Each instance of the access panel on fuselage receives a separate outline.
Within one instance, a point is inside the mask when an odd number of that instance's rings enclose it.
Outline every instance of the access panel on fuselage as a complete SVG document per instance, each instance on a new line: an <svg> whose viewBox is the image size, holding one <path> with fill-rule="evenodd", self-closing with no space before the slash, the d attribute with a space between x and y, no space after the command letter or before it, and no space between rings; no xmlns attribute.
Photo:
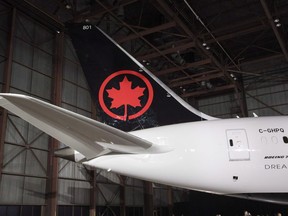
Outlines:
<svg viewBox="0 0 288 216"><path fill-rule="evenodd" d="M243 160L250 160L250 154L249 145L246 132L245 129L228 129L230 130L226 130L226 134L228 146L228 150L229 158L230 161L233 161L238 160L236 161Z"/></svg>

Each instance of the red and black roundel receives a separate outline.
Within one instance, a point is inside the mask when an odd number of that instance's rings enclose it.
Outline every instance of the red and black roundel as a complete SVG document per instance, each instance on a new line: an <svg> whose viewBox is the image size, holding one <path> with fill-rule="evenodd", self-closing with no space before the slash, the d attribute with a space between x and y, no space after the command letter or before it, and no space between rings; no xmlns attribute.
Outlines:
<svg viewBox="0 0 288 216"><path fill-rule="evenodd" d="M143 75L135 71L129 70L121 70L112 74L106 78L103 82L100 87L99 94L99 102L101 107L106 114L115 119L125 121L134 119L141 116L148 110L152 103L154 94L152 86L148 79Z"/></svg>

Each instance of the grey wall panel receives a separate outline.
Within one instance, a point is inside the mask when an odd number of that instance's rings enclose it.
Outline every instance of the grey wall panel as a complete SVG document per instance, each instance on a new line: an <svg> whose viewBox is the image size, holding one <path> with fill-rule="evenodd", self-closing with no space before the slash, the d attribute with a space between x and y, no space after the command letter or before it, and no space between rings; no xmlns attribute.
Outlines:
<svg viewBox="0 0 288 216"><path fill-rule="evenodd" d="M49 99L51 98L52 79L51 78L38 73L33 72L32 75L31 93L38 96L42 98Z"/></svg>
<svg viewBox="0 0 288 216"><path fill-rule="evenodd" d="M59 169L58 176L60 177L73 178L71 177L75 176L74 171L74 163L70 161L64 160L66 159L59 158L58 161Z"/></svg>
<svg viewBox="0 0 288 216"><path fill-rule="evenodd" d="M188 190L184 190L180 189L182 190L175 188L173 188L173 202L176 203L182 202L187 200L189 191Z"/></svg>
<svg viewBox="0 0 288 216"><path fill-rule="evenodd" d="M11 83L11 87L15 87L15 88L28 92L30 91L31 83L32 72L31 69L28 68L16 63L13 63L12 66L12 72Z"/></svg>
<svg viewBox="0 0 288 216"><path fill-rule="evenodd" d="M227 94L229 95L224 95L211 97L203 99L199 99L198 102L199 110L202 111L202 112L212 116L223 118L231 117L237 113L233 113L232 107L233 108L235 102L231 95Z"/></svg>
<svg viewBox="0 0 288 216"><path fill-rule="evenodd" d="M21 65L17 63L13 63L12 68L12 75L11 86L27 92L31 91L32 94L39 96L46 99L51 99L51 78L30 69L30 68L34 67L34 69L38 70L44 73L44 74L51 75L52 71L52 58L51 56L39 55L39 53L33 53L33 48L29 45L21 41L17 40L19 45L15 47L14 57L15 61L28 66L28 67ZM33 60L33 55L37 56ZM48 60L43 60L48 57Z"/></svg>
<svg viewBox="0 0 288 216"><path fill-rule="evenodd" d="M74 193L72 191L73 185L74 187L74 182L70 180L60 179L58 181L58 194L57 198L58 204L71 204L73 203L73 199Z"/></svg>
<svg viewBox="0 0 288 216"><path fill-rule="evenodd" d="M105 170L97 170L96 178L96 182L107 183L111 183L120 184L120 180L118 175L112 172L108 172Z"/></svg>
<svg viewBox="0 0 288 216"><path fill-rule="evenodd" d="M250 110L253 110L259 108L264 108L264 105L260 103L256 100L250 97L248 97L246 99L247 105L248 105Z"/></svg>
<svg viewBox="0 0 288 216"><path fill-rule="evenodd" d="M154 206L167 206L168 204L168 189L162 188L156 188L158 187L154 188L154 200L153 202Z"/></svg>
<svg viewBox="0 0 288 216"><path fill-rule="evenodd" d="M285 105L279 105L275 107L277 110L286 115L288 114L288 110L287 112L288 108L288 104L283 104Z"/></svg>
<svg viewBox="0 0 288 216"><path fill-rule="evenodd" d="M48 147L50 139L48 135L36 128L31 125L29 125L28 136L28 142L31 146L32 147L42 149L44 150L48 150Z"/></svg>
<svg viewBox="0 0 288 216"><path fill-rule="evenodd" d="M65 81L63 81L63 92L62 96L63 102L73 105L80 108L81 109L89 111L91 110L91 98L90 93L87 88L87 83L81 70L79 70L79 66L76 64L66 60L64 66L64 77Z"/></svg>
<svg viewBox="0 0 288 216"><path fill-rule="evenodd" d="M77 163L73 163L74 165L74 177L75 179L90 180L90 176L88 172L90 172L81 164Z"/></svg>
<svg viewBox="0 0 288 216"><path fill-rule="evenodd" d="M73 63L78 62L78 59L73 46L71 41L70 38L66 37L65 39L64 54L65 58L70 60L71 61L75 62Z"/></svg>
<svg viewBox="0 0 288 216"><path fill-rule="evenodd" d="M32 62L33 64L33 53L34 49L32 45L27 43L20 39L16 38L15 40L13 53L13 57L14 61L15 61L31 68L33 67Z"/></svg>
<svg viewBox="0 0 288 216"><path fill-rule="evenodd" d="M89 205L90 199L90 186L89 182L77 181L73 180L59 179L58 184L58 204L66 204L85 205Z"/></svg>
<svg viewBox="0 0 288 216"><path fill-rule="evenodd" d="M3 77L5 66L6 61L4 60L6 60L5 57L0 56L0 82L2 86L3 80L4 77Z"/></svg>
<svg viewBox="0 0 288 216"><path fill-rule="evenodd" d="M78 179L85 180L89 180L90 178L90 177L83 165L79 164L59 158L59 174L58 172L59 177L68 178L77 180Z"/></svg>
<svg viewBox="0 0 288 216"><path fill-rule="evenodd" d="M7 44L8 44L7 40L8 42L8 36L7 32L4 31L0 29L0 56L6 56ZM0 19L1 21L1 17L0 15ZM1 22L0 20L0 24L1 26Z"/></svg>
<svg viewBox="0 0 288 216"><path fill-rule="evenodd" d="M34 37L35 23L32 19L30 19L27 17L20 14L17 17L16 25L16 29L15 33L16 37L20 38L25 41L33 43L32 42L34 41Z"/></svg>
<svg viewBox="0 0 288 216"><path fill-rule="evenodd" d="M2 4L0 4L0 11L4 11L0 14L0 27L6 30L8 30L10 25L10 14L9 12L11 11L10 8L7 7ZM8 13L3 12L5 11Z"/></svg>
<svg viewBox="0 0 288 216"><path fill-rule="evenodd" d="M5 204L3 203L16 204L21 204L23 199L23 191L24 177L20 176L7 175L3 175L1 181L0 188L0 192L1 196L0 197L0 203Z"/></svg>
<svg viewBox="0 0 288 216"><path fill-rule="evenodd" d="M9 173L11 175L3 175L3 177L0 185L1 189L1 197L8 193L9 195L1 200L0 203L29 204L45 204L45 196L47 169L47 156L48 152L46 151L47 147L48 137L38 130L21 119L13 115L9 115L8 120L5 140L6 142L4 146L4 159L2 168L5 173ZM35 178L27 177L27 175L41 177L43 178ZM38 197L40 193L41 197Z"/></svg>
<svg viewBox="0 0 288 216"><path fill-rule="evenodd" d="M74 193L73 200L74 198L74 203L80 205L89 205L90 203L90 189L91 187L89 182L79 181L75 181L74 188Z"/></svg>
<svg viewBox="0 0 288 216"><path fill-rule="evenodd" d="M126 206L144 206L144 191L143 187L132 187L126 186L125 189L125 202Z"/></svg>
<svg viewBox="0 0 288 216"><path fill-rule="evenodd" d="M23 145L25 144L25 140L27 140L28 128L28 123L23 120L20 118L15 116L9 115L7 123L6 134L5 141L8 142L15 144Z"/></svg>
<svg viewBox="0 0 288 216"><path fill-rule="evenodd" d="M69 82L64 81L63 83L62 98L63 102L68 103L74 105L76 105L77 101L76 94L77 96L77 86Z"/></svg>
<svg viewBox="0 0 288 216"><path fill-rule="evenodd" d="M78 68L77 64L66 59L65 61L64 59L63 77L65 80L75 83L77 83L77 78Z"/></svg>
<svg viewBox="0 0 288 216"><path fill-rule="evenodd" d="M287 84L281 84L275 85L275 83L269 83L273 86L263 87L259 87L256 89L247 91L246 98L247 107L248 111L248 116L253 116L253 112L260 116L271 116L280 115L279 112L280 112L286 115L288 114L288 89ZM238 105L233 95L225 95L221 96L217 96L209 98L203 99L198 100L199 110L203 112L216 117L225 118L230 118L236 116L235 109ZM265 85L268 85L267 82L265 82ZM248 96L252 94L252 97ZM272 109L278 110L276 111Z"/></svg>
<svg viewBox="0 0 288 216"><path fill-rule="evenodd" d="M45 177L47 176L47 152L34 149L32 149L26 151L25 172L26 175L38 176Z"/></svg>
<svg viewBox="0 0 288 216"><path fill-rule="evenodd" d="M81 108L85 110L91 110L91 99L90 92L88 90L80 88L78 88L77 95L78 93L77 102L77 107Z"/></svg>
<svg viewBox="0 0 288 216"><path fill-rule="evenodd" d="M12 87L10 87L10 93L21 94L26 94L28 93L22 90L17 89Z"/></svg>
<svg viewBox="0 0 288 216"><path fill-rule="evenodd" d="M3 171L10 173L21 174L29 175L33 176L46 177L47 173L47 152L34 149L27 150L25 147L6 144L5 144L4 148L4 152Z"/></svg>
<svg viewBox="0 0 288 216"><path fill-rule="evenodd" d="M88 84L84 75L84 73L81 68L82 67L78 66L78 71L77 84L82 87L86 89L89 89ZM95 73L97 72L96 70Z"/></svg>
<svg viewBox="0 0 288 216"><path fill-rule="evenodd" d="M144 185L142 180L132 178L128 177L126 177L126 183L125 181L126 185L139 187L143 187L143 185Z"/></svg>
<svg viewBox="0 0 288 216"><path fill-rule="evenodd" d="M52 76L53 68L53 57L52 55L45 52L39 49L35 48L34 47L33 60L33 69L49 76ZM53 44L51 44L51 47L53 47Z"/></svg>
<svg viewBox="0 0 288 216"><path fill-rule="evenodd" d="M251 116L253 112L255 113L259 116L271 116L280 115L280 113L287 115L288 113L288 85L286 84L279 84L281 85L277 85L266 87L260 88L253 90L248 91L249 95L246 98L248 110Z"/></svg>
<svg viewBox="0 0 288 216"><path fill-rule="evenodd" d="M97 205L107 205L107 203L110 205L119 205L120 203L120 186L118 185L99 183L97 185L98 190L97 197L96 201Z"/></svg>
<svg viewBox="0 0 288 216"><path fill-rule="evenodd" d="M98 187L98 183L97 185L97 190L96 197L97 195L96 200L96 205L101 206L106 206L107 204L107 202L104 196L106 195L102 194L102 193Z"/></svg>
<svg viewBox="0 0 288 216"><path fill-rule="evenodd" d="M24 174L25 164L26 152L25 148L21 146L18 146L6 144L4 146L4 156L3 165L2 167L3 171L11 173Z"/></svg>
<svg viewBox="0 0 288 216"><path fill-rule="evenodd" d="M47 29L43 26L35 22L34 21L35 28L34 26L33 42L35 45L44 51L52 55L55 49L54 44L55 33L50 30ZM43 58L46 59L48 62L49 58L48 58Z"/></svg>
<svg viewBox="0 0 288 216"><path fill-rule="evenodd" d="M28 205L44 205L45 203L45 199L46 179L36 178L25 177L24 181L23 194L23 202L21 203Z"/></svg>

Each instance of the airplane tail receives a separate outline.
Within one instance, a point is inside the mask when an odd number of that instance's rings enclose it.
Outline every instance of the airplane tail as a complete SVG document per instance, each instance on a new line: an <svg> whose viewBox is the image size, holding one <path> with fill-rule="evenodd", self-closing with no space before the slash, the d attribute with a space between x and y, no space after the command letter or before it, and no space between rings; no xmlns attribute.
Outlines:
<svg viewBox="0 0 288 216"><path fill-rule="evenodd" d="M68 31L90 88L93 99L97 103L98 113L101 121L107 124L122 130L127 131L179 123L214 119L213 117L206 115L195 109L183 100L177 95L140 63L122 48L106 34L96 26L87 23L83 24L67 24Z"/></svg>

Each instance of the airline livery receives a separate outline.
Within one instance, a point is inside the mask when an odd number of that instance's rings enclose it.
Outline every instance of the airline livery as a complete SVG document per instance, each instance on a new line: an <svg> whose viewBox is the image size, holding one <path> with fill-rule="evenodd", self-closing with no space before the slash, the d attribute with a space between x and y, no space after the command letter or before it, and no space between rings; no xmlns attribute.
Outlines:
<svg viewBox="0 0 288 216"><path fill-rule="evenodd" d="M64 143L69 147L55 151L55 155L86 165L149 181L200 191L235 196L245 196L249 193L249 198L258 199L263 199L263 194L272 193L288 193L288 116L229 119L217 119L202 113L192 107L184 101L135 59L97 27L89 24L69 24L68 30L89 85L92 97L96 102L100 121L96 121L56 106L28 96L6 93L0 94L0 105L55 138Z"/></svg>

